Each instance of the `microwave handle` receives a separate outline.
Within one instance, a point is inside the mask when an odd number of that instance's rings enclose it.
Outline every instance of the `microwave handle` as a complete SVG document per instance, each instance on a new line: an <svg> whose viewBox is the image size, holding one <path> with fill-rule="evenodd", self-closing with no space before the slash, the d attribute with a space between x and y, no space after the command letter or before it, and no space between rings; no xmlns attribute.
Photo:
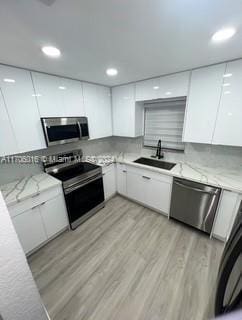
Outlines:
<svg viewBox="0 0 242 320"><path fill-rule="evenodd" d="M80 122L78 120L77 124L79 129L80 138L82 138L82 130Z"/></svg>

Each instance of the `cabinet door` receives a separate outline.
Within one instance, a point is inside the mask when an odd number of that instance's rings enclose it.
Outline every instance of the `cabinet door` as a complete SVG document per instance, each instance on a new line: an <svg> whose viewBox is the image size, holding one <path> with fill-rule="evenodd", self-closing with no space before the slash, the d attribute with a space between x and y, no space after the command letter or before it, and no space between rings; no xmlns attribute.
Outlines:
<svg viewBox="0 0 242 320"><path fill-rule="evenodd" d="M130 84L126 85L112 88L112 100L113 122L113 135L118 136L135 137L135 84Z"/></svg>
<svg viewBox="0 0 242 320"><path fill-rule="evenodd" d="M178 73L166 76L160 78L160 85L159 83L160 88L156 90L158 94L157 98L171 98L187 96L189 87L190 72L180 72L182 73Z"/></svg>
<svg viewBox="0 0 242 320"><path fill-rule="evenodd" d="M32 76L35 90L36 97L38 104L38 106L41 117L61 117L65 116L64 99L64 94L65 88L62 83L62 79L59 77L44 74L35 72L32 72Z"/></svg>
<svg viewBox="0 0 242 320"><path fill-rule="evenodd" d="M23 152L40 149L46 147L42 128L34 91L30 72L22 69L4 66L0 66L0 84L8 114L16 137L18 148L18 152Z"/></svg>
<svg viewBox="0 0 242 320"><path fill-rule="evenodd" d="M0 157L3 156L18 153L18 149L16 139L14 135L13 129L8 116L4 101L2 95L1 90L0 92Z"/></svg>
<svg viewBox="0 0 242 320"><path fill-rule="evenodd" d="M110 90L109 88L87 83L83 83L83 87L84 103L86 114L88 118L90 137L91 139L95 139L110 136L112 135L111 100Z"/></svg>
<svg viewBox="0 0 242 320"><path fill-rule="evenodd" d="M23 249L26 254L28 253L37 247L42 243L47 240L47 237L44 228L41 216L39 207L35 207L35 208L29 210L13 218L13 224L18 235L20 242L22 245Z"/></svg>
<svg viewBox="0 0 242 320"><path fill-rule="evenodd" d="M103 180L104 188L105 200L109 199L112 196L116 193L116 181L115 168L113 164L112 167L107 169L107 171L104 171L103 174Z"/></svg>
<svg viewBox="0 0 242 320"><path fill-rule="evenodd" d="M123 165L118 163L117 166L117 174L116 178L117 184L117 192L123 195L126 195L127 193L127 174L126 167Z"/></svg>
<svg viewBox="0 0 242 320"><path fill-rule="evenodd" d="M145 189L146 197L146 204L151 207L160 211L168 215L170 207L171 193L171 184L160 181L154 179L150 179L148 184L146 186L146 191Z"/></svg>
<svg viewBox="0 0 242 320"><path fill-rule="evenodd" d="M84 103L83 98L83 94L82 83L79 81L63 78L61 79L62 85L62 90L64 102L64 112L67 117L85 116Z"/></svg>
<svg viewBox="0 0 242 320"><path fill-rule="evenodd" d="M159 98L161 90L160 82L160 78L153 78L155 79L150 79L142 81L136 83L136 92L135 97L136 101L143 101L155 99Z"/></svg>
<svg viewBox="0 0 242 320"><path fill-rule="evenodd" d="M212 139L215 127L216 119L220 100L223 78L225 71L225 63L213 66L199 69L192 71L190 89L189 93L184 126L183 141L187 142L208 143L212 143Z"/></svg>
<svg viewBox="0 0 242 320"><path fill-rule="evenodd" d="M239 201L238 203L239 197L240 196L236 193L224 190L222 193L221 198L219 205L217 214L216 219L214 223L213 236L221 240L227 240L228 238L233 225L234 220L238 209Z"/></svg>
<svg viewBox="0 0 242 320"><path fill-rule="evenodd" d="M66 208L64 199L63 195L61 195L57 196L57 197L47 201L40 207L41 213L41 214L47 235L48 239L49 238L53 236L68 226L68 221Z"/></svg>
<svg viewBox="0 0 242 320"><path fill-rule="evenodd" d="M146 195L147 197L146 190L146 184L148 183L148 179L143 177L140 175L133 172L127 171L127 196L130 198L135 200L139 202L146 203Z"/></svg>
<svg viewBox="0 0 242 320"><path fill-rule="evenodd" d="M234 146L242 146L242 126L241 122L242 116L242 60L237 60L239 61L234 61L227 64L226 71L224 79L221 100L220 106L217 118L216 126L213 139L213 144L229 145Z"/></svg>

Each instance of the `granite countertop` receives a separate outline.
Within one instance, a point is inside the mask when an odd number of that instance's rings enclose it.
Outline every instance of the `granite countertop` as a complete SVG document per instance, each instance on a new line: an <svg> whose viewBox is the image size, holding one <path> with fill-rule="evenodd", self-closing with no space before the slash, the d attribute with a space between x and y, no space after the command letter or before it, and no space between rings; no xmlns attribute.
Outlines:
<svg viewBox="0 0 242 320"><path fill-rule="evenodd" d="M7 205L7 206L11 206L17 203L33 196L43 191L61 184L61 182L53 177L45 173L40 174L26 177L4 185L0 185L0 189Z"/></svg>
<svg viewBox="0 0 242 320"><path fill-rule="evenodd" d="M132 162L142 156L138 154L120 154L115 157L117 162L126 164L149 170L163 174L186 179L222 188L228 190L237 192L242 194L242 170L219 168L220 167L214 168L208 167L188 162L176 162L176 165L171 171ZM166 159L163 160L166 161Z"/></svg>

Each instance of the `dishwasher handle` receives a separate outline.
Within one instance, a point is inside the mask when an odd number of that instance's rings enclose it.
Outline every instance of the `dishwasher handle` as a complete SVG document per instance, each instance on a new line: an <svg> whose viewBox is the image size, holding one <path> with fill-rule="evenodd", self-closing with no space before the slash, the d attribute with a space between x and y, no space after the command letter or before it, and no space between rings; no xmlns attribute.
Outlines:
<svg viewBox="0 0 242 320"><path fill-rule="evenodd" d="M216 191L207 191L194 187L188 186L180 182L174 181L175 184L181 187L191 190L193 190L193 191L207 194L212 195L217 195L217 194L219 191L217 188Z"/></svg>

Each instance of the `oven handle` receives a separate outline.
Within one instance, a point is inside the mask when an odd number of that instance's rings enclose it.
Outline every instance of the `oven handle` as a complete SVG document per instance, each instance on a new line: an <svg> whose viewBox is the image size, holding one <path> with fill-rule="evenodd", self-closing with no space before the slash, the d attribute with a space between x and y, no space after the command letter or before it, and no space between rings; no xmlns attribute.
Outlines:
<svg viewBox="0 0 242 320"><path fill-rule="evenodd" d="M82 138L82 130L80 122L78 121L77 123L79 131L80 138Z"/></svg>
<svg viewBox="0 0 242 320"><path fill-rule="evenodd" d="M214 191L207 191L194 187L188 186L180 182L174 181L174 185L175 184L183 188L184 188L195 191L201 193L212 195L217 195L219 190L217 189Z"/></svg>
<svg viewBox="0 0 242 320"><path fill-rule="evenodd" d="M83 181L74 185L71 187L64 189L64 193L67 194L68 194L84 186L101 178L102 178L102 174L100 173Z"/></svg>

